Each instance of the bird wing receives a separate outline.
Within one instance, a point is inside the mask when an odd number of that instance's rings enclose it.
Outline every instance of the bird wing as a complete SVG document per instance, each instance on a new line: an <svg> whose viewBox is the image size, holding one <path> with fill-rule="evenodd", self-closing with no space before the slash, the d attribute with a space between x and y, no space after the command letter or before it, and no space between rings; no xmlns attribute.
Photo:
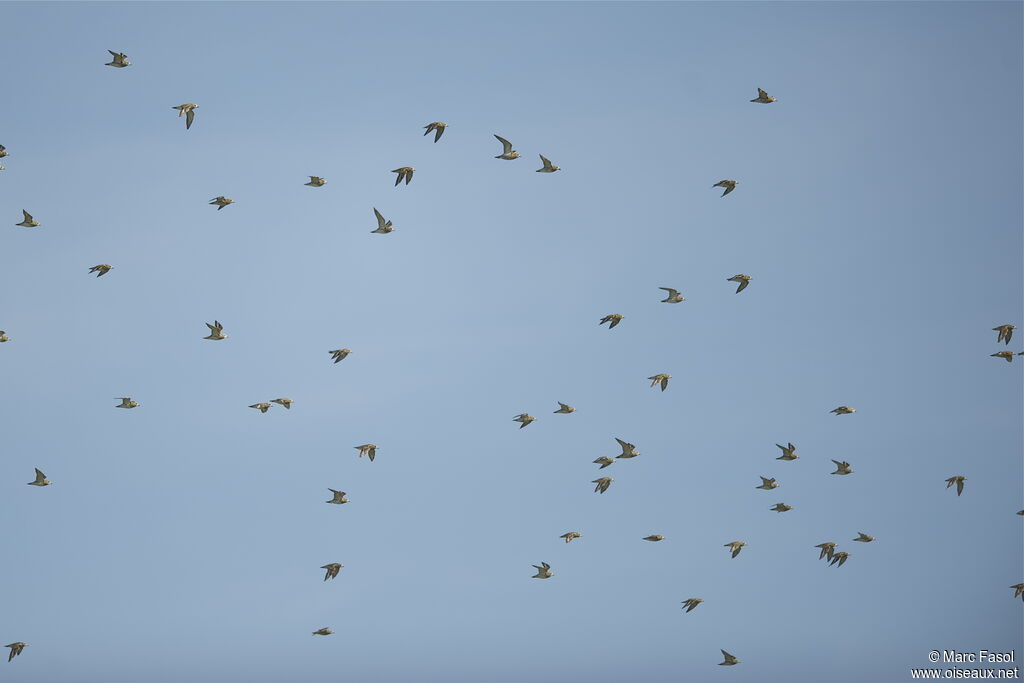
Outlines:
<svg viewBox="0 0 1024 683"><path fill-rule="evenodd" d="M32 222L33 218L27 211L23 210L24 222Z"/></svg>
<svg viewBox="0 0 1024 683"><path fill-rule="evenodd" d="M509 154L512 150L512 144L507 140L495 134L494 137L502 143L503 147L503 154Z"/></svg>
<svg viewBox="0 0 1024 683"><path fill-rule="evenodd" d="M964 481L963 479L959 479L956 483L957 483L957 490L958 496L962 493L964 486Z"/></svg>
<svg viewBox="0 0 1024 683"><path fill-rule="evenodd" d="M436 143L441 137L444 132L445 127L439 126L435 126L435 137L434 142Z"/></svg>
<svg viewBox="0 0 1024 683"><path fill-rule="evenodd" d="M759 88L757 89L759 98L768 98L768 94L763 89Z"/></svg>
<svg viewBox="0 0 1024 683"><path fill-rule="evenodd" d="M386 222L384 218L380 212L375 208L373 210L378 222L378 227L381 228L385 227ZM396 184L397 186L397 181Z"/></svg>
<svg viewBox="0 0 1024 683"><path fill-rule="evenodd" d="M552 165L549 159L548 159L542 155L539 155L542 161L544 169L548 169L552 168Z"/></svg>
<svg viewBox="0 0 1024 683"><path fill-rule="evenodd" d="M736 293L738 293L742 291L748 286L749 282L748 280L744 279L742 279L736 291Z"/></svg>

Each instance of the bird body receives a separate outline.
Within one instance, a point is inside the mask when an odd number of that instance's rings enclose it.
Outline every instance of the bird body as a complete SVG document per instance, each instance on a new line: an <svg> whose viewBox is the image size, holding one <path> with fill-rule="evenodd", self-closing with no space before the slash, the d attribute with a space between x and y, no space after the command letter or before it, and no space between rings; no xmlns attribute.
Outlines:
<svg viewBox="0 0 1024 683"><path fill-rule="evenodd" d="M321 568L327 570L324 579L325 582L329 579L333 579L337 577L340 570L344 565L339 563L330 563L321 567Z"/></svg>
<svg viewBox="0 0 1024 683"><path fill-rule="evenodd" d="M669 379L672 377L670 374L661 373L646 379L651 380L651 385L649 385L653 388L660 383L661 387L661 391L664 392L667 388Z"/></svg>
<svg viewBox="0 0 1024 683"><path fill-rule="evenodd" d="M836 546L836 542L826 542L815 546L820 549L819 560L827 557L830 561L834 555Z"/></svg>
<svg viewBox="0 0 1024 683"><path fill-rule="evenodd" d="M839 415L851 414L856 412L856 410L847 406L842 405L829 412Z"/></svg>
<svg viewBox="0 0 1024 683"><path fill-rule="evenodd" d="M209 328L210 334L203 338L209 340L223 340L229 336L223 332L223 325L219 321L215 320L214 324L205 323L208 328Z"/></svg>
<svg viewBox="0 0 1024 683"><path fill-rule="evenodd" d="M289 398L276 398L271 401L272 403L276 403L290 410L291 405L293 402L293 400Z"/></svg>
<svg viewBox="0 0 1024 683"><path fill-rule="evenodd" d="M5 646L11 649L8 660L10 662L16 656L20 655L27 643L23 642L14 642L16 643L9 644Z"/></svg>
<svg viewBox="0 0 1024 683"><path fill-rule="evenodd" d="M392 232L394 228L393 227L392 221L384 219L383 215L375 208L373 210L378 223L378 228L370 232L372 233L385 234Z"/></svg>
<svg viewBox="0 0 1024 683"><path fill-rule="evenodd" d="M852 473L853 471L850 467L849 463L845 461L837 461L833 459L832 462L836 464L837 470L830 474L843 475L847 475Z"/></svg>
<svg viewBox="0 0 1024 683"><path fill-rule="evenodd" d="M547 158L542 155L539 155L543 165L541 169L537 169L536 172L551 173L558 171L560 167L551 163Z"/></svg>
<svg viewBox="0 0 1024 683"><path fill-rule="evenodd" d="M612 329L620 323L624 316L620 314L609 314L602 319L599 324L600 325L610 322L609 329Z"/></svg>
<svg viewBox="0 0 1024 683"><path fill-rule="evenodd" d="M602 456L593 461L594 464L599 464L602 466L598 469L603 469L608 466L614 463L614 459L607 456Z"/></svg>
<svg viewBox="0 0 1024 683"><path fill-rule="evenodd" d="M800 457L794 453L796 448L791 442L786 447L779 444L775 445L782 450L783 454L776 459L789 461L794 460Z"/></svg>
<svg viewBox="0 0 1024 683"><path fill-rule="evenodd" d="M211 205L216 205L218 212L235 201L224 196L217 196L208 203Z"/></svg>
<svg viewBox="0 0 1024 683"><path fill-rule="evenodd" d="M1013 362L1014 352L1004 350L996 353L991 354L992 357L997 357L1002 358L1008 362Z"/></svg>
<svg viewBox="0 0 1024 683"><path fill-rule="evenodd" d="M559 401L558 403L560 408L552 413L556 414L568 414L574 412L575 408L568 405Z"/></svg>
<svg viewBox="0 0 1024 683"><path fill-rule="evenodd" d="M251 408L258 409L262 413L266 413L271 407L271 403L266 402L262 402L248 406Z"/></svg>
<svg viewBox="0 0 1024 683"><path fill-rule="evenodd" d="M998 332L997 343L1003 341L1008 345L1010 342L1015 326L1011 324L1005 324L991 329Z"/></svg>
<svg viewBox="0 0 1024 683"><path fill-rule="evenodd" d="M682 602L687 613L690 612L703 602L703 599L697 598L690 598Z"/></svg>
<svg viewBox="0 0 1024 683"><path fill-rule="evenodd" d="M721 196L722 197L726 196L733 191L738 183L738 181L734 180L722 180L711 187L721 187L725 188Z"/></svg>
<svg viewBox="0 0 1024 683"><path fill-rule="evenodd" d="M122 68L130 66L132 64L124 53L118 53L108 49L108 51L113 58L111 62L106 63L105 65L113 67Z"/></svg>
<svg viewBox="0 0 1024 683"><path fill-rule="evenodd" d="M349 502L346 497L346 492L339 491L329 488L328 490L332 492L333 496L332 500L325 501L326 503L335 504L344 504Z"/></svg>
<svg viewBox="0 0 1024 683"><path fill-rule="evenodd" d="M667 297L660 302L676 304L685 301L685 297L682 296L678 290L672 288L662 287L658 288L667 292L668 293Z"/></svg>
<svg viewBox="0 0 1024 683"><path fill-rule="evenodd" d="M406 185L408 185L411 181L415 169L410 166L406 166L390 171L397 174L395 186L398 186L404 178Z"/></svg>
<svg viewBox="0 0 1024 683"><path fill-rule="evenodd" d="M761 476L760 478L762 482L760 486L754 487L756 488L766 490L770 490L778 487L779 485L774 478L768 478Z"/></svg>
<svg viewBox="0 0 1024 683"><path fill-rule="evenodd" d="M617 438L615 439L622 449L622 453L615 458L618 459L627 459L636 457L640 455L633 444L626 442Z"/></svg>
<svg viewBox="0 0 1024 683"><path fill-rule="evenodd" d="M122 403L114 407L118 408L131 409L139 406L140 404L129 397L119 397L118 399Z"/></svg>
<svg viewBox="0 0 1024 683"><path fill-rule="evenodd" d="M863 533L864 532L858 532L858 537L853 539L853 541L864 542L870 542L874 540L874 537Z"/></svg>
<svg viewBox="0 0 1024 683"><path fill-rule="evenodd" d="M964 483L966 480L966 476L960 475L950 477L950 478L946 480L947 484L947 489L951 487L955 484L957 488L957 493L958 497L961 495L964 489Z"/></svg>
<svg viewBox="0 0 1024 683"><path fill-rule="evenodd" d="M832 557L829 566L836 565L837 563L841 567L849 557L849 553L844 551L842 552L836 552Z"/></svg>
<svg viewBox="0 0 1024 683"><path fill-rule="evenodd" d="M375 444L364 444L355 447L353 447L359 451L358 457L368 456L369 460L373 462L376 453L377 447Z"/></svg>
<svg viewBox="0 0 1024 683"><path fill-rule="evenodd" d="M559 537L565 539L565 543L570 543L573 539L582 537L582 534L578 532L573 531L571 532L567 532Z"/></svg>
<svg viewBox="0 0 1024 683"><path fill-rule="evenodd" d="M550 566L547 562L542 562L541 566L535 565L531 565L539 571L531 578L543 579L547 579L552 577L552 573L550 570Z"/></svg>
<svg viewBox="0 0 1024 683"><path fill-rule="evenodd" d="M779 512L785 512L791 510L792 506L787 505L783 503L778 503L773 507L769 509Z"/></svg>
<svg viewBox="0 0 1024 683"><path fill-rule="evenodd" d="M769 96L762 88L757 88L758 92L758 97L754 99L750 100L750 102L759 103L769 104L776 101L776 98Z"/></svg>
<svg viewBox="0 0 1024 683"><path fill-rule="evenodd" d="M89 273L96 272L98 277L100 277L108 273L108 272L114 267L108 264L100 264L89 268Z"/></svg>
<svg viewBox="0 0 1024 683"><path fill-rule="evenodd" d="M595 491L602 494L607 491L614 478L608 477L603 477L591 482L596 484Z"/></svg>
<svg viewBox="0 0 1024 683"><path fill-rule="evenodd" d="M642 540L653 542L658 542L664 540L664 536L655 534L654 535L650 535L643 538Z"/></svg>
<svg viewBox="0 0 1024 683"><path fill-rule="evenodd" d="M727 665L729 666L737 664L741 661L729 653L721 649L724 659L725 660L718 665Z"/></svg>
<svg viewBox="0 0 1024 683"><path fill-rule="evenodd" d="M178 110L179 112L178 116L180 117L184 114L186 117L186 130L190 129L196 113L194 111L199 105L192 103L188 103L180 105L171 108Z"/></svg>
<svg viewBox="0 0 1024 683"><path fill-rule="evenodd" d="M738 287L736 293L743 291L749 284L752 277L748 275L744 274L738 274L726 280L738 283Z"/></svg>
<svg viewBox="0 0 1024 683"><path fill-rule="evenodd" d="M321 187L327 183L327 180L321 177L315 176L309 176L310 180L303 185L314 187Z"/></svg>
<svg viewBox="0 0 1024 683"><path fill-rule="evenodd" d="M334 633L330 628L325 627L313 632L313 635L318 635L325 636L330 635Z"/></svg>
<svg viewBox="0 0 1024 683"><path fill-rule="evenodd" d="M333 358L333 361L335 364L339 362L344 359L352 352L351 349L343 348L329 351Z"/></svg>
<svg viewBox="0 0 1024 683"><path fill-rule="evenodd" d="M513 418L513 422L514 421L520 422L520 429L524 428L534 421L536 418L526 413L517 415Z"/></svg>
<svg viewBox="0 0 1024 683"><path fill-rule="evenodd" d="M735 558L746 544L745 542L739 541L734 541L723 545L731 549L731 557Z"/></svg>
<svg viewBox="0 0 1024 683"><path fill-rule="evenodd" d="M41 224L33 218L27 211L23 210L23 221L14 225L25 227L37 227Z"/></svg>
<svg viewBox="0 0 1024 683"><path fill-rule="evenodd" d="M512 148L512 144L507 140L495 134L494 137L501 142L503 146L503 150L502 154L496 156L497 159L512 160L519 158L521 156Z"/></svg>
<svg viewBox="0 0 1024 683"><path fill-rule="evenodd" d="M35 480L26 484L40 487L49 485L53 483L46 479L45 475L37 468L35 468Z"/></svg>
<svg viewBox="0 0 1024 683"><path fill-rule="evenodd" d="M438 142L448 125L444 122L433 122L424 126L425 130L424 136L428 135L432 131L436 132L435 133L434 143Z"/></svg>

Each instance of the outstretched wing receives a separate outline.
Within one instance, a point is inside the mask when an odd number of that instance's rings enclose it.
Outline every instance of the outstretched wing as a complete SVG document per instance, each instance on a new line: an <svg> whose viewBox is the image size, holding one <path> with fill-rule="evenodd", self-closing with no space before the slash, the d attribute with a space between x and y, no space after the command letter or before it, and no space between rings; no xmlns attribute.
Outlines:
<svg viewBox="0 0 1024 683"><path fill-rule="evenodd" d="M494 137L502 143L503 147L503 154L509 154L512 150L512 144L507 140L495 134Z"/></svg>
<svg viewBox="0 0 1024 683"><path fill-rule="evenodd" d="M186 129L188 130L192 124L194 119L195 114L193 109L189 109L186 114Z"/></svg>

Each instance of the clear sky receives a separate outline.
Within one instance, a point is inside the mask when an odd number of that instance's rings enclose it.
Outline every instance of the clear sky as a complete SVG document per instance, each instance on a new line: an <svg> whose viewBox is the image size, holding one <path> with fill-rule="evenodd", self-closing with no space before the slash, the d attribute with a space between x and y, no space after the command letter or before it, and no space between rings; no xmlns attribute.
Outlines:
<svg viewBox="0 0 1024 683"><path fill-rule="evenodd" d="M68 4L0 3L2 78L0 205L0 349L0 512L4 533L0 643L27 641L23 655L0 666L4 679L23 682L546 681L904 681L933 649L1021 651L1023 605L1009 586L1022 580L1022 356L1010 364L989 354L1022 347L1022 3L686 3ZM619 453L616 437L635 443L642 455L599 471L592 459ZM814 546L830 540L852 555L843 567L828 567ZM510 139L523 158L503 162L494 133ZM284 396L295 404L263 414L246 406ZM1021 327L1007 348L990 329L1006 322ZM395 223L394 233L375 236L374 206ZM391 168L415 166L413 182L395 189ZM191 131L171 107L199 103ZM421 133L432 120L450 124L440 143ZM126 52L133 67L110 69L107 49ZM353 445L377 443L376 462L357 458ZM327 506L328 487L348 492L349 505ZM659 286L679 288L687 301L669 306ZM343 562L339 578L324 583L321 564ZM775 460L785 442L797 444L798 461ZM832 476L832 459L850 461L854 475ZM754 278L742 294L726 279L741 272ZM724 178L740 182L727 198L710 186ZM202 340L216 318L230 338ZM626 316L613 331L597 322L611 312ZM36 466L55 484L27 487ZM551 580L531 579L541 561L553 566ZM757 491L760 475L779 479L778 490ZM236 201L220 212L206 202L220 194ZM138 410L115 410L120 395L140 401ZM591 481L605 474L615 482L600 496ZM672 374L664 394L644 378ZM723 545L737 539L748 544L734 560ZM538 419L523 430L511 418L525 411ZM540 175L539 153L563 169ZM98 280L86 270L103 262L115 268ZM344 347L354 352L334 365L327 350ZM759 86L779 101L752 105ZM43 225L18 228L24 208ZM961 498L944 480L967 476ZM688 614L679 603L693 596L705 602ZM310 174L329 180L322 189L303 186ZM719 668L723 648L743 663ZM555 416L558 400L577 412Z"/></svg>

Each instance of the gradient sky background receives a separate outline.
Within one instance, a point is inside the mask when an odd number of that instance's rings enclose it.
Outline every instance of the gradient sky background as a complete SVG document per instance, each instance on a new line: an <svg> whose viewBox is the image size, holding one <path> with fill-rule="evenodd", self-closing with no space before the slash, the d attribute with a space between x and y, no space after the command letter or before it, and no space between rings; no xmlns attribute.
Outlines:
<svg viewBox="0 0 1024 683"><path fill-rule="evenodd" d="M1020 325L1009 350L1022 350L1022 3L714 3L58 4L3 3L1 143L9 149L0 180L0 325L12 339L0 348L2 579L1 642L28 641L24 654L0 670L11 681L571 681L903 681L935 649L1021 651L1022 606L1008 586L1022 580L1022 378L1024 359L996 359L996 324ZM592 459L618 453L615 436L635 443L642 455L599 472ZM828 540L853 553L842 569L819 562L815 545ZM511 140L523 159L500 162L494 132ZM296 402L263 415L246 406L282 395ZM373 206L395 222L392 235L373 235ZM395 189L390 169L416 166L413 183ZM132 68L109 69L107 48L128 53ZM779 462L776 442L797 444L799 461ZM199 103L191 131L171 107ZM450 125L437 145L421 129L439 119ZM203 341L214 318L223 321L229 340ZM327 506L328 486L348 492L350 505ZM677 287L688 300L670 307L658 286ZM664 394L644 379L662 371L674 376ZM378 443L377 461L357 458L353 445ZM742 295L725 279L740 272L755 278ZM779 100L770 106L749 103L759 85ZM831 476L832 458L852 463L853 476ZM943 481L960 473L969 479L960 498ZM727 198L711 185L726 177L741 181ZM336 581L321 580L326 562L345 564ZM553 565L551 581L529 578L543 560ZM756 491L759 475L779 478L777 491ZM221 193L237 202L220 212L206 202ZM564 170L538 175L540 152ZM603 496L589 482L605 474L616 479ZM597 323L611 312L626 315L614 331ZM342 346L354 353L335 366L326 351ZM524 410L538 419L523 431L511 418ZM749 544L735 560L722 545L736 539ZM28 488L36 466L55 484ZM138 410L115 410L119 395L141 401ZM86 271L99 262L116 266L99 280ZM16 228L26 208L43 226ZM692 596L706 601L687 615L679 603ZM743 663L719 668L721 647ZM324 188L303 187L312 173L329 179ZM828 414L841 403L858 409L848 417ZM558 536L573 529L584 535L567 546ZM558 400L578 411L554 416Z"/></svg>

